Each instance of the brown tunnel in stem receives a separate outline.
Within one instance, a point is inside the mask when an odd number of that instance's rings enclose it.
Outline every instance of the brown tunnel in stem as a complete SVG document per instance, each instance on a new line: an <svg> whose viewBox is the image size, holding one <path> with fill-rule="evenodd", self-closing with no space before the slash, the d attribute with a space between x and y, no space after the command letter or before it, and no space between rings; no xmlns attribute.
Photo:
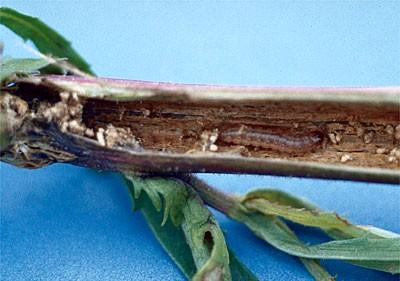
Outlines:
<svg viewBox="0 0 400 281"><path fill-rule="evenodd" d="M21 157L19 164L28 160L33 167L60 161L106 170L169 173L205 172L269 174L349 179L383 182L397 182L399 177L399 149L400 139L399 102L400 92L395 88L358 89L346 88L263 88L186 85L72 77L48 76L21 78L6 92L28 104L29 110L22 126L24 130L15 134L15 140L19 145L11 147L10 151L3 151L2 158L12 162L21 150L28 151L29 158Z"/></svg>
<svg viewBox="0 0 400 281"><path fill-rule="evenodd" d="M399 145L394 132L398 122L398 110L392 106L368 107L366 105L293 102L215 101L193 101L181 99L170 100L156 99L129 101L115 101L95 99L86 99L83 110L83 121L87 126L97 130L111 124L116 127L128 128L139 141L142 147L149 150L189 154L205 152L220 154L224 153L256 158L276 158L339 164L349 164L359 166L397 168L399 163L389 161L388 153ZM383 148L387 153L379 153Z"/></svg>

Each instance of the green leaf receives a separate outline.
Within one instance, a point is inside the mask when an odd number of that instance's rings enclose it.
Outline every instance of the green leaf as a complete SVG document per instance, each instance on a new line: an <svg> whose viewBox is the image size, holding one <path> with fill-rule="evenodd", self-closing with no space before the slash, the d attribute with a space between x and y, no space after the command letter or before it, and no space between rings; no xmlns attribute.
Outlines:
<svg viewBox="0 0 400 281"><path fill-rule="evenodd" d="M328 273L320 264L318 260L312 259L300 258L300 259L306 268L314 278L315 280L320 281L333 281L336 279Z"/></svg>
<svg viewBox="0 0 400 281"><path fill-rule="evenodd" d="M268 215L255 211L248 210L245 205L241 205L241 207L230 215L236 219L246 224L255 234L275 247L289 254L305 258L322 259L338 259L371 268L394 273L399 272L400 268L400 238L396 237L383 239L382 237L376 238L371 238L366 236L350 239L334 241L311 246L306 245L300 241L295 239L282 228L277 217L273 215Z"/></svg>
<svg viewBox="0 0 400 281"><path fill-rule="evenodd" d="M70 64L75 66L84 72L89 74L93 74L90 67L80 55L72 48L71 43L51 28L37 18L22 14L10 8L4 7L0 7L0 24L1 24L7 27L25 40L31 40L40 52L47 55L52 55L61 58L67 58Z"/></svg>
<svg viewBox="0 0 400 281"><path fill-rule="evenodd" d="M315 259L311 259L302 257L299 257L300 260L309 272L314 278L315 280L320 281L331 281L335 280L335 278L329 274L329 273L324 267L320 265L319 260ZM274 221L277 227L281 228L284 232L285 231L288 236L292 238L295 243L302 243L295 234L284 221L278 219Z"/></svg>
<svg viewBox="0 0 400 281"><path fill-rule="evenodd" d="M215 219L194 191L177 179L153 177L140 177L132 175L125 175L126 182L135 205L135 209L140 209L158 240L186 277L195 280L248 280L252 281L257 279L234 255L226 246L224 236ZM160 212L164 207L164 215Z"/></svg>
<svg viewBox="0 0 400 281"><path fill-rule="evenodd" d="M333 229L338 230L344 238L354 238L367 236L371 238L378 238L381 237L361 227L352 224L347 220L332 212L324 212L311 204L282 191L270 189L259 189L248 193L242 201L242 203L248 210L257 211L266 215L276 215L300 224L313 227L317 227L328 233Z"/></svg>
<svg viewBox="0 0 400 281"><path fill-rule="evenodd" d="M138 198L132 197L135 201L135 209L140 208L141 211L153 233L166 252L186 277L189 279L196 273L196 267L189 247L186 241L185 236L181 228L177 227L169 220L161 227L162 218L162 214L155 209L147 194L143 194ZM133 191L133 187L130 187L131 195ZM131 185L129 182L127 186Z"/></svg>
<svg viewBox="0 0 400 281"><path fill-rule="evenodd" d="M252 211L258 211L266 215L276 215L295 222L310 226L318 227L325 231L328 235L337 240L341 240L355 238L374 238L378 239L389 238L399 238L398 234L390 232L377 228L367 226L355 225L337 215L336 213L330 213L324 212L307 202L282 191L271 189L260 189L248 193L243 201L246 208ZM399 258L390 261L374 260L350 260L349 262L356 265L368 268L387 272L396 273L400 272L400 262ZM374 248L376 245L368 243L375 240L364 240L364 244L366 248ZM400 252L398 242L388 240L389 247L396 247Z"/></svg>
<svg viewBox="0 0 400 281"><path fill-rule="evenodd" d="M0 65L1 63L0 80L1 82L12 75L18 73L26 74L30 74L36 72L40 69L50 64L46 60L40 59L12 59L8 58L6 59L1 60Z"/></svg>
<svg viewBox="0 0 400 281"><path fill-rule="evenodd" d="M182 223L182 228L185 234L187 243L188 243L191 249L198 271L193 278L193 280L223 280L225 281L232 280L229 264L229 255L223 234L218 224L207 208L203 204L198 197L190 197L183 209L184 219Z"/></svg>
<svg viewBox="0 0 400 281"><path fill-rule="evenodd" d="M188 192L186 187L177 181L166 178L154 177L147 177L143 178L131 175L124 176L135 185L134 194L135 198L138 199L142 191L146 192L157 211L161 211L164 204L164 214L162 224L164 226L169 216L175 225L179 225L183 219L182 209L187 203Z"/></svg>
<svg viewBox="0 0 400 281"><path fill-rule="evenodd" d="M276 247L292 255L309 258L328 259L355 260L368 260L391 261L398 261L400 258L400 238L379 239L363 238L358 238L334 241L311 246L296 242L285 234L282 230L275 225L273 217L267 217L263 215L254 213L254 214L242 216L238 219L242 221L251 229L262 238Z"/></svg>

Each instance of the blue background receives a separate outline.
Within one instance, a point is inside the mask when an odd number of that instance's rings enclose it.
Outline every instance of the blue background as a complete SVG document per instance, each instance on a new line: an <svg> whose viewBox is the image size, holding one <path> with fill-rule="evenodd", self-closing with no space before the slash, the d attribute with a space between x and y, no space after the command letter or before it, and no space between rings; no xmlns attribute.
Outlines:
<svg viewBox="0 0 400 281"><path fill-rule="evenodd" d="M400 85L400 5L395 2L245 2L193 3L171 2L166 3L124 2L72 2L4 1L0 4L40 18L73 42L73 46L91 63L95 72L100 76L161 81L197 83L285 85ZM24 170L0 163L1 189L1 280L183 280L182 275L155 240L140 213L132 213L129 196L117 175L97 172L67 165L55 165L38 170ZM276 187L309 199L325 209L336 211L357 223L370 224L400 233L400 186L389 185L262 176L205 175L200 177L216 186L230 192L243 193L253 187ZM262 280L313 280L297 259L276 250L254 236L243 226L216 213L230 245L245 264ZM322 262L340 280L396 280L400 277L359 268L335 261ZM21 57L32 56L21 45L17 37L4 28L0 28L6 54ZM303 238L313 242L325 239L319 233L311 235L307 228L295 226Z"/></svg>

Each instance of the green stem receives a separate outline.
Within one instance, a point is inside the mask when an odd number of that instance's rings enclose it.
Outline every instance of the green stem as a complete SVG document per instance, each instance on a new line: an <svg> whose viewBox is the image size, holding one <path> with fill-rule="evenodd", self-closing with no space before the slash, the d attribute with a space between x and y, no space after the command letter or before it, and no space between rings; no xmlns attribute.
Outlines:
<svg viewBox="0 0 400 281"><path fill-rule="evenodd" d="M199 195L206 204L223 213L229 216L230 213L237 208L238 203L239 203L236 197L230 194L221 191L209 185L195 176L191 174L184 174L180 175L177 175L177 177L195 189Z"/></svg>

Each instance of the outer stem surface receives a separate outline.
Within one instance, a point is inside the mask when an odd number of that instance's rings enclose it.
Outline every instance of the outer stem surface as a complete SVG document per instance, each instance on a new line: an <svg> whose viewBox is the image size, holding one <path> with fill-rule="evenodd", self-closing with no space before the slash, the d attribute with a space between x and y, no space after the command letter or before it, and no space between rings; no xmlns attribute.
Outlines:
<svg viewBox="0 0 400 281"><path fill-rule="evenodd" d="M195 176L191 174L185 174L181 175L178 175L178 178L182 180L194 188L202 199L208 205L225 214L229 216L229 215L236 207L238 202L236 198L232 195L219 190L209 185Z"/></svg>

